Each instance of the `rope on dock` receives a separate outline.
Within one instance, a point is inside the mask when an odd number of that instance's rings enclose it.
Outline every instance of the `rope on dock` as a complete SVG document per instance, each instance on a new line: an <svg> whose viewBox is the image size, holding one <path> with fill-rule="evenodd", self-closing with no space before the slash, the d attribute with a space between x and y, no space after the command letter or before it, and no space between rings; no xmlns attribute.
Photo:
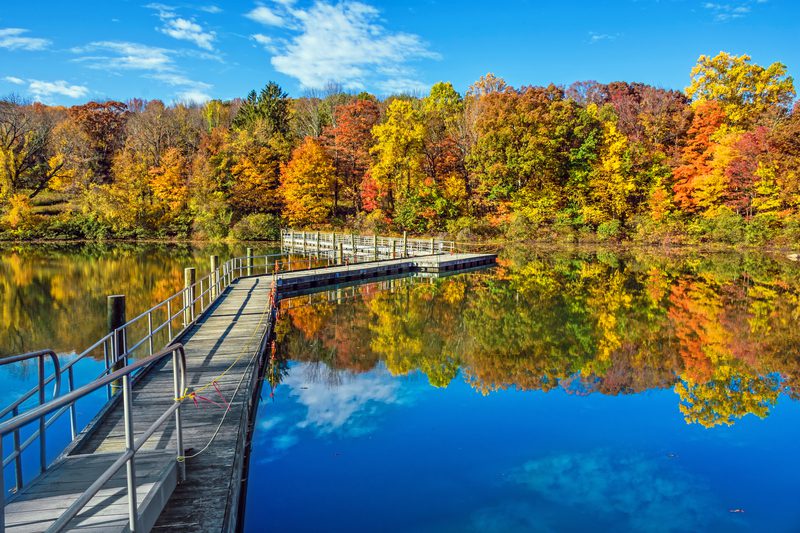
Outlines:
<svg viewBox="0 0 800 533"><path fill-rule="evenodd" d="M266 316L270 315L276 304L275 302L276 288L274 280L271 288L269 305L265 307L257 325L246 342L246 347L242 352L224 371L207 383L198 389L189 391L188 389L181 398L176 398L176 401L182 401L188 398L192 398L196 404L197 393L213 386L219 395L223 397L218 385L217 381L223 377L250 351L250 347L253 339L263 323ZM178 462L184 462L188 459L192 459L200 455L208 449L218 435L234 401L239 391L244 380L259 353L258 346L253 352L229 402L226 402L228 408L224 410L219 423L217 427L209 440L203 448L197 452L191 455L182 455L177 457Z"/></svg>

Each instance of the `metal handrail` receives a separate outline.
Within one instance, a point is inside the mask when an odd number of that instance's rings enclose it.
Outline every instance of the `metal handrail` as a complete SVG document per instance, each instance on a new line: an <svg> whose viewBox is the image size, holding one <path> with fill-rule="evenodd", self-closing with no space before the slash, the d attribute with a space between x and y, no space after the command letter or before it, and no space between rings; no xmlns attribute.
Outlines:
<svg viewBox="0 0 800 533"><path fill-rule="evenodd" d="M53 398L59 397L61 386L61 379L60 362L56 353L52 350L41 350L4 358L0 362L0 366L25 361L34 358L38 359L38 386L34 391L39 391L39 406L45 404L45 386L50 380L45 380L44 367L45 357L50 357L54 370L54 382ZM22 461L21 453L36 439L27 439L24 443L20 443L20 432L17 428L13 433L14 452L0 464L0 471L13 460L15 465L15 490L19 490L23 484ZM44 472L47 466L46 457L46 442L45 438L46 420L42 417L39 421L38 435L41 435L40 456L40 471ZM0 418L11 412L13 417L19 416L19 406L34 394L31 393L16 401L4 411ZM0 490L4 491L4 485L0 482ZM0 459L2 459L2 453L0 453Z"/></svg>
<svg viewBox="0 0 800 533"><path fill-rule="evenodd" d="M184 454L180 407L183 400L181 396L186 384L186 363L184 346L180 344L174 344L166 349L144 359L137 361L66 394L53 399L0 424L0 456L2 456L2 438L11 433L16 433L23 427L38 420L41 426L46 416L73 404L78 400L99 389L121 381L125 427L126 450L107 470L80 495L49 529L51 531L62 531L71 521L123 465L127 465L127 484L130 531L137 531L139 522L134 459L136 453L165 421L174 413L176 426L176 440L177 454L176 459ZM173 360L173 380L175 400L165 412L136 440L133 430L131 380L132 373L147 366L158 362L171 353ZM0 489L0 531L4 530L5 491ZM0 467L0 487L4 487L3 471ZM181 466L180 473L181 480L185 479L185 472ZM44 438L44 431L40 429L42 441Z"/></svg>

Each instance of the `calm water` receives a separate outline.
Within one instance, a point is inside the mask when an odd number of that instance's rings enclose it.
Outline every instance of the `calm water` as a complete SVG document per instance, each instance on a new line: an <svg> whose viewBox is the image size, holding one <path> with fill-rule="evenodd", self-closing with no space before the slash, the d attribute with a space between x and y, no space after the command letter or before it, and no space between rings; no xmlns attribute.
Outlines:
<svg viewBox="0 0 800 533"><path fill-rule="evenodd" d="M800 531L800 507L796 505L800 478L800 355L800 264L763 255L521 251L505 251L497 269L433 280L419 278L369 284L285 301L277 332L277 353L268 368L252 451L245 518L248 530L305 531ZM242 255L243 249L111 245L70 247L21 247L0 249L0 351L2 355L51 346L67 359L105 333L105 296L124 292L131 316L181 288L184 266L207 272L207 255ZM0 383L9 401L32 384L34 367L0 367ZM101 363L87 360L78 379L88 381L99 371ZM81 421L88 420L102 397L79 404ZM57 427L50 431L54 454L68 433Z"/></svg>
<svg viewBox="0 0 800 533"><path fill-rule="evenodd" d="M800 531L797 493L800 483L800 355L800 266L784 259L730 254L669 256L630 253L524 252L507 252L497 269L442 279L387 282L286 301L278 331L277 355L270 368L259 413L250 466L246 523L249 530L319 531Z"/></svg>
<svg viewBox="0 0 800 533"><path fill-rule="evenodd" d="M244 255L245 247L212 246L192 247L185 245L138 245L126 244L53 246L38 244L0 247L0 357L46 348L54 349L65 362L91 345L106 333L106 301L109 294L125 294L128 318L132 318L148 308L170 296L183 287L183 271L185 267L197 267L198 278L209 272L209 255L217 254L223 262L230 257ZM36 384L36 364L33 360L25 364L0 366L0 388L4 393L0 407L5 407ZM102 351L98 351L93 358L88 358L75 365L77 387L96 379L103 369ZM68 418L64 415L48 432L48 457L55 458L69 440ZM88 423L105 400L105 391L99 391L76 404L79 424ZM36 443L23 454L25 480L37 473L38 448ZM10 486L13 480L13 467L5 470L6 486ZM254 249L256 254L273 253L273 249L263 247ZM11 448L10 436L4 442L5 451ZM23 433L23 438L34 429L31 425Z"/></svg>

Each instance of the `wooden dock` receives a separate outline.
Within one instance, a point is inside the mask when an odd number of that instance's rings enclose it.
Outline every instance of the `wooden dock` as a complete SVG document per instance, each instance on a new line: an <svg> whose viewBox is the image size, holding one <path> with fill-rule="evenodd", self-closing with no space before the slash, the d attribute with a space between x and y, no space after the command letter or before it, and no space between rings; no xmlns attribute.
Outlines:
<svg viewBox="0 0 800 533"><path fill-rule="evenodd" d="M416 273L450 273L495 263L494 254L454 254L421 256L351 264L257 276L236 277L197 321L175 340L185 347L188 388L198 394L182 403L184 458L176 462L174 425L167 424L153 434L135 457L140 530L179 531L233 531L240 529L250 437L260 390L260 372L269 344L274 315L270 294L274 283L278 297L382 277ZM109 403L48 470L10 499L5 508L5 528L9 531L44 531L126 449L125 424L120 397ZM137 377L132 387L133 428L137 438L174 403L172 366L164 360ZM67 526L69 530L128 531L127 493L123 468ZM185 466L185 482L179 482L179 470Z"/></svg>

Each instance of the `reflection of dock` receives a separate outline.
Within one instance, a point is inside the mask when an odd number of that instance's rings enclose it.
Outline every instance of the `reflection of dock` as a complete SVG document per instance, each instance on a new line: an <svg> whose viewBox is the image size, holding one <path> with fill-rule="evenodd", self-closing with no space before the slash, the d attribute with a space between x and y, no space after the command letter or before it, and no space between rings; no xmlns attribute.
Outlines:
<svg viewBox="0 0 800 533"><path fill-rule="evenodd" d="M281 256L235 258L220 266L213 257L211 274L196 282L193 269L187 269L186 288L129 321L119 320L107 335L47 378L41 370L38 385L27 397L38 397L42 405L26 410L21 399L2 412L7 416L0 425L6 447L0 447L5 466L14 465L15 495L0 501L4 526L10 531L41 531L54 528L112 531L163 529L186 531L230 531L242 526L240 519L245 497L247 456L263 370L268 358L279 298L374 280L418 275L433 276L468 271L495 263L494 254L454 253L452 243L440 241L330 235L330 239L293 233L283 240ZM46 429L68 413L72 443L51 465L42 457L38 475L30 481L22 477L22 451L59 427ZM82 432L75 422L76 403L95 391L107 391L108 401ZM73 385L75 365L105 353L106 371L97 379L80 388ZM68 382L67 392L46 403L44 389L54 383ZM156 343L170 345L163 352L153 350ZM290 269L317 264L318 268ZM39 357L42 370L46 360Z"/></svg>
<svg viewBox="0 0 800 533"><path fill-rule="evenodd" d="M452 273L483 266L494 264L497 256L489 254L450 254L446 255L432 255L413 257L402 259L389 259L363 263L349 264L290 272L279 275L277 279L277 286L279 291L294 291L316 287L323 287L389 276L417 273L438 274L447 272Z"/></svg>

